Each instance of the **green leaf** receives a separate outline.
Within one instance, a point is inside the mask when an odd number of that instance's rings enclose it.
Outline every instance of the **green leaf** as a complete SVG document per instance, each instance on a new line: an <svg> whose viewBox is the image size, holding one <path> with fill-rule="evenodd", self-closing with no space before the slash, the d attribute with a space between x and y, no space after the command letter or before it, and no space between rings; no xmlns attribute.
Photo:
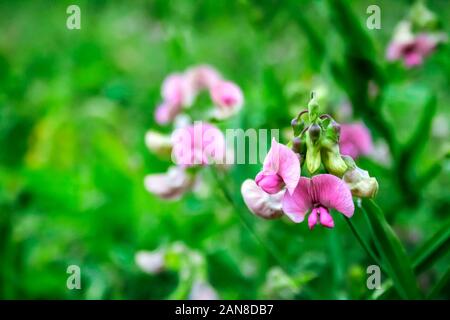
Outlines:
<svg viewBox="0 0 450 320"><path fill-rule="evenodd" d="M427 298L428 299L436 299L441 292L447 287L448 287L450 278L450 266L442 277L433 288Z"/></svg>
<svg viewBox="0 0 450 320"><path fill-rule="evenodd" d="M401 243L385 219L383 214L379 207L371 200L364 199L362 203L363 208L367 215L369 220L377 248L381 255L390 277L392 278L394 285L400 296L405 299L420 299L420 294L412 268L408 257Z"/></svg>
<svg viewBox="0 0 450 320"><path fill-rule="evenodd" d="M450 220L445 223L442 226L432 237L423 244L421 248L416 251L412 258L412 263L416 276L423 272L429 267L437 260L449 252L450 238ZM383 285L382 292L377 292L375 298L386 298L390 294L392 287L392 281L385 281L387 282Z"/></svg>
<svg viewBox="0 0 450 320"><path fill-rule="evenodd" d="M449 252L450 244L450 220L449 220L426 242L420 249L416 251L412 258L414 270L417 275L424 271L438 259Z"/></svg>

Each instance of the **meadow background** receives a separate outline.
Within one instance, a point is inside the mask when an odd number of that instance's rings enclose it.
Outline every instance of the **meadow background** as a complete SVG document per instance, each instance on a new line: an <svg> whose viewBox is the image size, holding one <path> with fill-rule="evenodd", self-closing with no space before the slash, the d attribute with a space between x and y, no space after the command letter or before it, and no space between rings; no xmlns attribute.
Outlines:
<svg viewBox="0 0 450 320"><path fill-rule="evenodd" d="M385 159L360 158L359 164L378 179L380 187L376 201L411 257L437 232L449 233L450 185L449 167L450 74L449 45L443 46L419 68L407 70L401 64L385 62L385 50L397 22L405 17L413 1L252 1L248 0L232 1L4 1L0 2L0 299L148 299L187 298L196 276L201 272L222 299L286 298L307 299L368 299L374 294L366 288L366 267L373 263L360 247L343 219L336 219L336 229L317 228L311 232L305 223L297 225L286 220L265 221L252 216L243 205L240 193L240 183L258 172L260 165L241 165L232 167L227 178L232 197L264 245L257 241L219 189L209 171L204 170L209 192L206 196L189 193L176 202L162 201L144 190L143 181L145 174L165 171L170 164L147 151L144 138L147 129L170 132L154 123L153 112L160 99L160 87L165 75L201 63L212 64L227 78L241 86L245 97L245 105L240 113L224 124L220 128L287 128L294 114L305 107L311 90L321 88L326 92L322 105L325 111L338 115L342 103L351 102L354 108L354 119L363 119L371 130L374 140L388 147L391 156L384 154ZM201 256L203 263L195 270L184 260L173 262L168 271L153 275L142 272L135 264L134 256L137 251L169 247L180 242ZM419 287L426 293L438 282L441 286L436 298L449 298L449 243L447 235L438 250L416 274ZM372 103L363 97L359 86L374 78L382 84L383 100ZM445 0L427 1L428 7L437 14L446 33L450 30L450 7ZM366 8L373 3L381 7L382 29L376 30L365 29ZM66 267L73 264L81 266L82 290L68 290ZM72 3L81 7L81 30L68 30L66 9ZM355 213L354 221L367 234L363 216ZM399 297L392 291L389 298Z"/></svg>

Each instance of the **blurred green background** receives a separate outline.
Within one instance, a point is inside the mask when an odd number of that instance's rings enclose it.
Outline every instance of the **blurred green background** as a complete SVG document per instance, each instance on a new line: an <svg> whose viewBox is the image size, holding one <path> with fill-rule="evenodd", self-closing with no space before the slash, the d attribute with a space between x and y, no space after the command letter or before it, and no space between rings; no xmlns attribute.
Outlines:
<svg viewBox="0 0 450 320"><path fill-rule="evenodd" d="M160 99L160 86L166 74L200 63L211 64L242 88L245 98L244 109L221 128L286 128L291 118L307 104L309 91L318 87L326 89L327 97L323 105L332 114L348 99L354 104L354 116L365 120L377 142L384 143L387 136L380 122L389 124L393 136L390 147L400 150L414 137L407 152L393 153L388 164L372 159L361 159L359 164L379 180L380 188L377 202L411 254L447 221L450 207L448 147L450 88L449 45L443 46L418 69L405 70L401 64L387 64L383 56L395 26L407 13L412 1L353 1L345 3L361 24L365 25L367 5L376 4L381 7L382 29L374 30L352 28L351 20L330 1L167 1L4 1L0 3L0 297L6 299L24 298L91 299L143 299L186 298L193 278L182 278L183 269L190 270L183 261L170 270L154 275L145 274L135 265L134 256L138 250L153 250L179 242L203 256L202 271L221 299L287 298L314 299L365 299L373 293L366 289L366 267L371 263L342 219L336 219L336 228L331 232L320 227L310 232L305 224L293 224L286 220L264 221L244 212L265 245L256 241L216 186L208 170L204 173L211 186L207 198L188 193L181 201L165 202L144 191L143 182L145 174L165 171L169 165L148 151L144 140L145 132L151 128L164 132L170 131L154 124L153 111ZM366 58L383 71L383 99L375 113L367 112L350 79L370 79L377 76L369 66L349 63L348 54L353 52L354 56ZM426 291L449 269L448 245L439 259L418 276L419 285ZM243 210L239 187L244 179L254 177L260 165L240 165L232 168L228 177L234 199ZM437 14L446 33L450 30L450 7L445 0L427 1L429 8ZM73 264L81 266L82 290L68 290L66 267ZM66 9L72 3L81 7L81 30L68 30ZM448 298L450 293L447 286L438 297ZM355 215L355 223L363 224L363 217ZM276 260L269 254L270 250L277 253Z"/></svg>

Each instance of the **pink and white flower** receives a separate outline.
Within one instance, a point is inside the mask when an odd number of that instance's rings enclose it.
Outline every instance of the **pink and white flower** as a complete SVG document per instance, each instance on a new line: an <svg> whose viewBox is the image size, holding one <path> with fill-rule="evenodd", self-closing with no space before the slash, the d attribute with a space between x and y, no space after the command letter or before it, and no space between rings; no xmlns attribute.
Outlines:
<svg viewBox="0 0 450 320"><path fill-rule="evenodd" d="M147 191L154 194L163 199L172 200L176 200L180 198L184 193L191 189L193 183L193 179L182 167L174 166L170 167L167 173L155 174L151 174L146 176L144 180L144 185Z"/></svg>
<svg viewBox="0 0 450 320"><path fill-rule="evenodd" d="M446 35L443 33L436 33L426 32L414 34L413 35L411 23L407 21L401 21L398 25L395 31L394 36L387 49L386 58L390 61L399 60L403 60L405 66L409 68L417 66L423 63L425 57L431 54L435 49L439 43L446 41Z"/></svg>
<svg viewBox="0 0 450 320"><path fill-rule="evenodd" d="M285 185L290 193L294 192L300 178L300 161L298 155L294 153L291 149L279 143L273 138L271 148L265 158L262 171L258 173L255 179L256 184L267 193L272 194L280 192Z"/></svg>
<svg viewBox="0 0 450 320"><path fill-rule="evenodd" d="M354 212L354 205L351 192L345 182L335 176L328 174L320 174L311 178L301 177L299 182L293 193L285 193L282 203L282 207L284 212L290 219L296 223L302 222L309 211L308 225L311 230L317 223L329 228L334 228L334 221L329 212L330 209L334 209L340 212L350 219Z"/></svg>
<svg viewBox="0 0 450 320"><path fill-rule="evenodd" d="M221 119L229 117L234 114L238 112L242 107L244 100L243 94L240 88L235 83L227 81L218 81L210 90L211 99L212 99L217 108L214 114L216 118Z"/></svg>
<svg viewBox="0 0 450 320"><path fill-rule="evenodd" d="M285 190L281 190L281 191L275 194L268 194L257 185L254 180L248 179L244 181L241 187L241 191L244 201L251 212L256 215L265 219L272 219L277 218L283 215L282 206L281 202L285 192Z"/></svg>
<svg viewBox="0 0 450 320"><path fill-rule="evenodd" d="M225 138L222 132L212 124L200 122L195 122L194 124L186 127L175 130L172 135L172 142L173 146L172 153L172 160L178 165L185 167L189 167L197 165L206 165L214 163L218 164L222 164L225 162L226 152L226 147Z"/></svg>

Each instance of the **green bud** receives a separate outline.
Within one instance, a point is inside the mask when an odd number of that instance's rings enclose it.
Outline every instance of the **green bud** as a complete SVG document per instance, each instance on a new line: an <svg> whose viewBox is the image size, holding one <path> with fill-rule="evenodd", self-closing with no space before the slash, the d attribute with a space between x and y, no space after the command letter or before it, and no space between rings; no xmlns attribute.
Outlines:
<svg viewBox="0 0 450 320"><path fill-rule="evenodd" d="M356 166L353 168L351 168L344 174L343 179L349 187L351 191L353 196L359 197L372 198L377 194L378 188L378 183L376 179L369 176L368 172L359 168Z"/></svg>
<svg viewBox="0 0 450 320"><path fill-rule="evenodd" d="M293 130L294 134L294 136L298 136L301 132L304 129L305 125L304 121L300 120L299 120L296 118L294 118L291 122L291 126Z"/></svg>
<svg viewBox="0 0 450 320"><path fill-rule="evenodd" d="M314 142L318 140L321 134L321 129L319 125L315 124L312 124L308 130L309 135L312 141Z"/></svg>
<svg viewBox="0 0 450 320"><path fill-rule="evenodd" d="M309 119L311 123L315 122L319 115L319 105L317 101L317 99L314 92L311 93L311 98L308 104L308 107Z"/></svg>
<svg viewBox="0 0 450 320"><path fill-rule="evenodd" d="M306 145L307 149L306 154L306 165L308 169L308 171L312 174L318 170L320 166L321 162L321 158L320 147L319 143L314 143L311 139L308 132L306 139Z"/></svg>
<svg viewBox="0 0 450 320"><path fill-rule="evenodd" d="M331 148L322 148L322 159L324 166L328 172L336 176L341 177L343 176L347 169L347 166L340 154L338 145L334 144Z"/></svg>
<svg viewBox="0 0 450 320"><path fill-rule="evenodd" d="M302 140L298 137L296 137L292 139L291 143L291 147L294 152L299 154L303 151L304 147L302 143Z"/></svg>

